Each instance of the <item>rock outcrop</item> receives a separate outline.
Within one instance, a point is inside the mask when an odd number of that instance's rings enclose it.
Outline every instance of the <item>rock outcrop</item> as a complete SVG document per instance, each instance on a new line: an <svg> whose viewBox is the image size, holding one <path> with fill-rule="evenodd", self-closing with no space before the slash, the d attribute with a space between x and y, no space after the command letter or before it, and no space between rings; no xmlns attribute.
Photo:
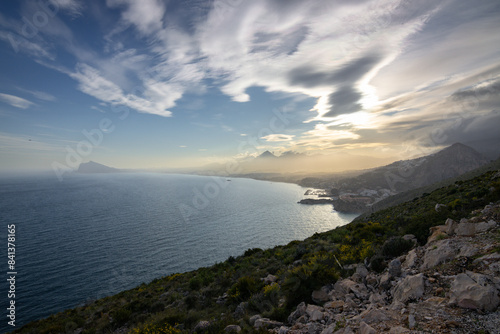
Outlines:
<svg viewBox="0 0 500 334"><path fill-rule="evenodd" d="M500 323L500 256L498 252L500 246L498 217L491 213L500 211L500 203L474 212L475 217L457 222L449 219L441 226L435 227L431 231L439 231L440 237L430 237L426 245L416 246L406 254L391 260L383 273L370 272L362 263L351 267L355 271L351 276L340 279L334 284L325 286L313 292L312 297L314 304L301 303L289 316L286 325L267 319L259 318L253 319L255 328L265 327L271 333L292 334L306 333L310 334L385 333L472 333L481 331L485 333L499 333Z"/></svg>

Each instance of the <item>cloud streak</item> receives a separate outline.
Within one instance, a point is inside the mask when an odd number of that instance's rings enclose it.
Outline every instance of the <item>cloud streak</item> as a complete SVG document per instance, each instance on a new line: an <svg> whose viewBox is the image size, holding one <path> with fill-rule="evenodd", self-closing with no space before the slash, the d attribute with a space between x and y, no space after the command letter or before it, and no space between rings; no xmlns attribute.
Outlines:
<svg viewBox="0 0 500 334"><path fill-rule="evenodd" d="M31 106L35 105L34 103L26 99L16 96L8 94L0 93L0 101L2 101L14 107L22 109L26 109L30 107Z"/></svg>

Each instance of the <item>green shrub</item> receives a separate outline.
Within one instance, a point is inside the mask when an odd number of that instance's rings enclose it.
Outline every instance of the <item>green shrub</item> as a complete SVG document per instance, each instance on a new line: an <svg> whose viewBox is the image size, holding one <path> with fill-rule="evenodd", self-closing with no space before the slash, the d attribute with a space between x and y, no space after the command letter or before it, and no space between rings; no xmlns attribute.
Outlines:
<svg viewBox="0 0 500 334"><path fill-rule="evenodd" d="M369 266L372 270L378 273L381 273L386 267L387 266L385 261L384 257L383 257L379 255L375 255L371 258Z"/></svg>
<svg viewBox="0 0 500 334"><path fill-rule="evenodd" d="M396 237L396 238L389 239L389 240L385 242L382 248L382 255L388 257L392 258L397 257L407 252L412 249L414 245L413 241L409 240L406 240L400 237Z"/></svg>
<svg viewBox="0 0 500 334"><path fill-rule="evenodd" d="M112 317L115 324L119 327L123 325L129 320L131 315L131 311L130 310L125 308L121 308L112 313Z"/></svg>
<svg viewBox="0 0 500 334"><path fill-rule="evenodd" d="M246 276L242 276L237 281L231 288L228 292L230 298L236 301L241 301L246 300L253 294L260 290L263 284L262 282L252 277Z"/></svg>

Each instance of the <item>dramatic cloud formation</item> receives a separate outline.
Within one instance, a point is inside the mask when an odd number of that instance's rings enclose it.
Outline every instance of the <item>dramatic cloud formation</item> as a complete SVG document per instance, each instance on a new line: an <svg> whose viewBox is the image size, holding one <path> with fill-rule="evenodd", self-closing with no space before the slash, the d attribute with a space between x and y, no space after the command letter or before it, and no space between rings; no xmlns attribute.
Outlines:
<svg viewBox="0 0 500 334"><path fill-rule="evenodd" d="M284 114L295 122L285 122L285 127L256 136L264 142L278 150L315 151L351 150L365 153L377 146L377 153L398 156L401 144L439 148L454 140L465 142L493 136L491 123L497 122L500 91L500 35L495 33L500 27L500 3L493 1L473 2L466 0L433 1L381 0L350 1L216 0L159 1L108 0L104 3L69 0L24 0L15 8L0 15L0 39L17 54L27 55L45 68L72 81L80 92L98 100L102 106L89 105L88 109L104 111L109 106L125 106L138 112L172 118L187 117L182 126L206 129L196 135L204 146L202 135L218 139L219 151L236 156L247 154L223 147L230 137L222 138L215 130L229 135L243 133L250 137L269 127L262 115L262 108L273 109L267 101L281 99L288 109ZM41 87L29 85L18 90L47 103L61 98ZM5 93L0 98L12 106L25 109L34 104L30 100ZM178 148L197 147L191 142L187 145L174 144Z"/></svg>

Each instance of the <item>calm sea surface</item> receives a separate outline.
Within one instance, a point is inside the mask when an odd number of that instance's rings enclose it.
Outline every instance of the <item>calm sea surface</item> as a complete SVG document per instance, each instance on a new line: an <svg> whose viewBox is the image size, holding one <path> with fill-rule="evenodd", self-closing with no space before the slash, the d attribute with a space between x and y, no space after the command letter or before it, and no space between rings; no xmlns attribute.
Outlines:
<svg viewBox="0 0 500 334"><path fill-rule="evenodd" d="M234 178L228 179L199 176L144 173L132 174L112 174L72 175L59 182L54 175L13 177L0 177L0 235L4 245L0 244L4 282L0 287L0 307L4 310L0 326L0 333L14 328L7 325L8 290L7 225L16 224L16 289L15 293L16 311L16 328L30 321L82 304L87 301L115 293L175 272L184 272L226 260L230 256L241 255L247 248L267 248L306 238L317 232L326 231L349 222L356 216L333 212L331 205L310 206L298 204L306 189L296 185Z"/></svg>

